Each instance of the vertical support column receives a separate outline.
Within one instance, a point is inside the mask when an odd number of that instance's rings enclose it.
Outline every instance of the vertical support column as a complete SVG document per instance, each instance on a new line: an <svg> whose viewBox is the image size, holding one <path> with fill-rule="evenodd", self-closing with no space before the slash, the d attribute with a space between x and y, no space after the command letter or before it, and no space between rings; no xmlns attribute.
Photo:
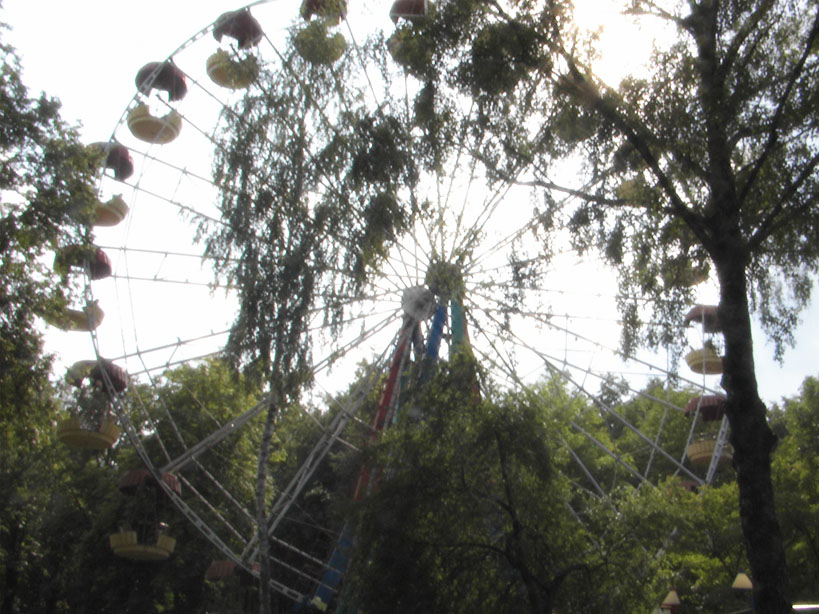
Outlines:
<svg viewBox="0 0 819 614"><path fill-rule="evenodd" d="M465 317L463 306L459 301L453 299L450 303L451 321L450 327L452 343L452 350L457 351L463 347L469 347L469 342Z"/></svg>
<svg viewBox="0 0 819 614"><path fill-rule="evenodd" d="M427 349L425 357L428 359L437 359L438 357L443 333L443 329L447 319L447 309L446 304L440 304L436 309L434 314L431 328L429 334L427 344Z"/></svg>
<svg viewBox="0 0 819 614"><path fill-rule="evenodd" d="M397 405L400 388L400 376L410 352L414 332L418 322L409 316L405 316L390 366L386 383L373 419L370 441L374 442L389 425ZM353 526L347 521L331 555L327 566L310 604L321 611L326 611L330 601L340 585L349 562L349 558L353 545ZM369 468L365 464L361 469L353 496L354 500L360 500L372 486L373 478Z"/></svg>
<svg viewBox="0 0 819 614"><path fill-rule="evenodd" d="M445 303L438 305L434 314L427 341L427 347L423 361L419 382L421 384L427 382L430 378L432 374L432 368L438 358L443 333L443 329L447 319L447 308Z"/></svg>

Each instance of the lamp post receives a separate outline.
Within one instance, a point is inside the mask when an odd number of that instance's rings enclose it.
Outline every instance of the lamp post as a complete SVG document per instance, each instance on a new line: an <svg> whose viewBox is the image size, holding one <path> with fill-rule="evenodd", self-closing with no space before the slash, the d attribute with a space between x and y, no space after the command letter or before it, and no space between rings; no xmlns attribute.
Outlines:
<svg viewBox="0 0 819 614"><path fill-rule="evenodd" d="M739 572L735 578L731 586L734 589L738 591L747 592L750 599L750 608L749 612L754 613L753 584L749 576L743 572Z"/></svg>
<svg viewBox="0 0 819 614"><path fill-rule="evenodd" d="M669 612L669 614L677 614L681 603L678 594L674 588L671 589L664 599L659 608L664 612Z"/></svg>

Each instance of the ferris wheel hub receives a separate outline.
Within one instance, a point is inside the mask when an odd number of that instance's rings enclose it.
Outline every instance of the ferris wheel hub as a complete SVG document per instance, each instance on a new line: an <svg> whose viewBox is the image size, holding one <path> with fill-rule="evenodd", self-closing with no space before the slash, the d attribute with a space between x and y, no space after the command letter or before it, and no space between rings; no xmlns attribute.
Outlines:
<svg viewBox="0 0 819 614"><path fill-rule="evenodd" d="M433 260L428 267L425 278L425 283L432 293L440 299L444 300L453 299L459 299L463 297L465 293L465 285L461 269L457 264L438 260Z"/></svg>
<svg viewBox="0 0 819 614"><path fill-rule="evenodd" d="M433 315L435 303L434 296L431 290L423 286L415 286L404 290L402 298L402 309L406 315L418 321L422 321L427 319Z"/></svg>

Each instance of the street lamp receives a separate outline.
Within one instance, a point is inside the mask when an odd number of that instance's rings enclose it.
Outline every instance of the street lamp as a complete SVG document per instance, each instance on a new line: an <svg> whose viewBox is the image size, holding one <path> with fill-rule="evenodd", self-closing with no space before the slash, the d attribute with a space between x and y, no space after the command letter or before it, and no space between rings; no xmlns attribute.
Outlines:
<svg viewBox="0 0 819 614"><path fill-rule="evenodd" d="M753 584L749 576L743 572L738 573L733 582L731 587L739 591L749 591L750 601L751 605L750 612L754 613ZM811 604L807 603L801 604L793 604L792 607L794 611L819 611L819 603Z"/></svg>
<svg viewBox="0 0 819 614"><path fill-rule="evenodd" d="M754 613L753 584L749 576L744 572L739 572L735 578L731 586L734 590L747 592L750 598L750 612Z"/></svg>
<svg viewBox="0 0 819 614"><path fill-rule="evenodd" d="M667 611L671 614L677 614L680 604L680 599L675 589L673 587L666 596L660 606L661 611Z"/></svg>
<svg viewBox="0 0 819 614"><path fill-rule="evenodd" d="M735 578L732 585L732 589L745 590L753 590L753 585L751 580L747 574L743 572L739 572Z"/></svg>

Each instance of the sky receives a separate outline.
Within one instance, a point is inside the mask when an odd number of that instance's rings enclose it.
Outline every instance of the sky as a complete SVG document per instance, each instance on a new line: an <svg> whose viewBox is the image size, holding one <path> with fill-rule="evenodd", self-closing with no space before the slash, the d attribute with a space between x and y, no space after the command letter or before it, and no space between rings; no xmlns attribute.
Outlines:
<svg viewBox="0 0 819 614"><path fill-rule="evenodd" d="M225 11L242 6L247 3L204 0L143 0L138 3L123 3L106 0L76 0L69 2L30 0L4 0L0 20L10 25L13 30L3 37L16 48L21 58L24 81L32 92L43 91L62 100L64 118L71 123L79 123L82 137L87 142L107 140L134 96L134 75L145 62L163 60L179 46ZM773 348L765 342L764 335L758 328L755 332L757 370L762 398L771 402L796 393L803 377L819 373L815 360L819 352L819 308L814 305L803 314L803 322L796 331L797 347L786 352L784 366L779 366L772 360ZM607 25L600 43L606 51L602 55L603 69L612 82L633 63L647 57L648 45L638 46L638 40L646 41L645 33L618 29L616 13L609 3L599 0L577 2L588 23L598 20ZM299 2L281 0L275 5L286 11L297 11ZM714 300L712 292L702 300Z"/></svg>

